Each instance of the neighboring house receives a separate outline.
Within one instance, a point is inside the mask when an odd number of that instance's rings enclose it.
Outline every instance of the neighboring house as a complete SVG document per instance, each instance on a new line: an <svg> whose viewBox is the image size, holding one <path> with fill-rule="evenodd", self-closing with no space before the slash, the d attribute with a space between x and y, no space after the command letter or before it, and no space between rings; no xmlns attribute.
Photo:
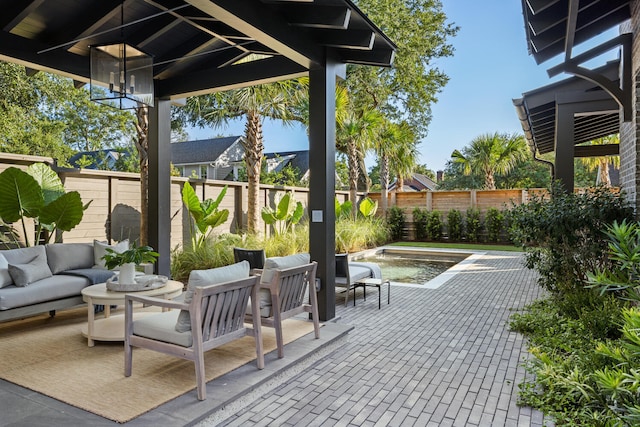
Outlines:
<svg viewBox="0 0 640 427"><path fill-rule="evenodd" d="M407 192L410 191L434 191L437 187L437 183L427 176L422 174L414 173L412 177L404 180L403 191ZM395 181L389 186L389 191L395 191L396 187L397 181Z"/></svg>
<svg viewBox="0 0 640 427"><path fill-rule="evenodd" d="M267 172L279 171L288 165L295 169L297 169L300 175L300 182L308 181L309 177L309 150L303 150L301 151L295 151L275 153L265 153L264 155L266 159Z"/></svg>
<svg viewBox="0 0 640 427"><path fill-rule="evenodd" d="M171 161L183 177L194 177L198 178L222 180L228 177L236 177L244 154L242 143L244 136L231 136L219 138L171 143Z"/></svg>
<svg viewBox="0 0 640 427"><path fill-rule="evenodd" d="M110 149L102 149L104 150L86 151L80 152L74 155L69 159L69 163L72 167L77 168L111 170L115 170L115 165L119 158L129 156L129 152Z"/></svg>

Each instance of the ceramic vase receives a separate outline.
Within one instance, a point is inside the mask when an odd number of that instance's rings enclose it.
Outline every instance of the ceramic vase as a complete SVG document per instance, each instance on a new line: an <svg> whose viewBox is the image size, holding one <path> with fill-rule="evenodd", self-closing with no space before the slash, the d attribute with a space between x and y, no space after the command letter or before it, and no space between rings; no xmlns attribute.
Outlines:
<svg viewBox="0 0 640 427"><path fill-rule="evenodd" d="M136 263L127 263L120 266L118 281L121 284L136 284L134 279L136 270Z"/></svg>

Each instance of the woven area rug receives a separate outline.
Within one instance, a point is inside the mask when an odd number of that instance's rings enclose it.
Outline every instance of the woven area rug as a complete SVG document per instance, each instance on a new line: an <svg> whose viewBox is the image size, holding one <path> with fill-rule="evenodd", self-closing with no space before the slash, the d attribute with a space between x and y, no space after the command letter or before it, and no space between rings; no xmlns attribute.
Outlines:
<svg viewBox="0 0 640 427"><path fill-rule="evenodd" d="M120 423L128 421L195 388L195 370L192 362L144 349L134 348L132 377L124 377L124 355L122 343L96 342L95 347L88 347L86 338L81 335L80 329L86 322L86 308L61 312L52 319L45 315L18 321L0 324L0 378ZM247 363L255 363L255 347L253 338L249 336L205 353L207 382ZM284 341L290 342L313 331L313 323L289 318L284 324ZM263 328L263 338L265 354L276 349L275 334L273 328Z"/></svg>

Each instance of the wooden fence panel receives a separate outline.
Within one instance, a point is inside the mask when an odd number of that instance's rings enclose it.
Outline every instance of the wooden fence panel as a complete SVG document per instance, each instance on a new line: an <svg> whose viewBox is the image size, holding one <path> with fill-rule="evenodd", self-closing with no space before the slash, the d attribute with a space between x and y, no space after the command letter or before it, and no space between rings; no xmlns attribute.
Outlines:
<svg viewBox="0 0 640 427"><path fill-rule="evenodd" d="M438 191L432 193L431 211L432 210L440 211L446 218L446 214L451 210L456 209L460 211L464 214L468 208L472 207L472 191Z"/></svg>

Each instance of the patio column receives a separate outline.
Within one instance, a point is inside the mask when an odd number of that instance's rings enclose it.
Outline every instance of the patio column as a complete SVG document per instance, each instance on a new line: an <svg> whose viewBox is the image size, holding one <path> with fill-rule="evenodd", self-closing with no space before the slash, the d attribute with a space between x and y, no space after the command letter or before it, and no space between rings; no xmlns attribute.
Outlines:
<svg viewBox="0 0 640 427"><path fill-rule="evenodd" d="M149 148L148 152L149 160L149 182L148 191L149 204L147 224L149 245L153 247L160 255L156 264L156 273L161 275L170 276L170 239L171 221L170 214L171 199L170 152L170 127L171 119L170 112L171 100L161 100L156 98L154 107L149 109Z"/></svg>
<svg viewBox="0 0 640 427"><path fill-rule="evenodd" d="M318 295L319 315L321 320L326 321L335 317L335 161L335 96L336 78L345 66L327 57L324 65L310 68L309 95L310 99L309 114L309 140L310 170L308 210L309 220L309 243L311 259L318 262L317 276L321 281L321 289Z"/></svg>

